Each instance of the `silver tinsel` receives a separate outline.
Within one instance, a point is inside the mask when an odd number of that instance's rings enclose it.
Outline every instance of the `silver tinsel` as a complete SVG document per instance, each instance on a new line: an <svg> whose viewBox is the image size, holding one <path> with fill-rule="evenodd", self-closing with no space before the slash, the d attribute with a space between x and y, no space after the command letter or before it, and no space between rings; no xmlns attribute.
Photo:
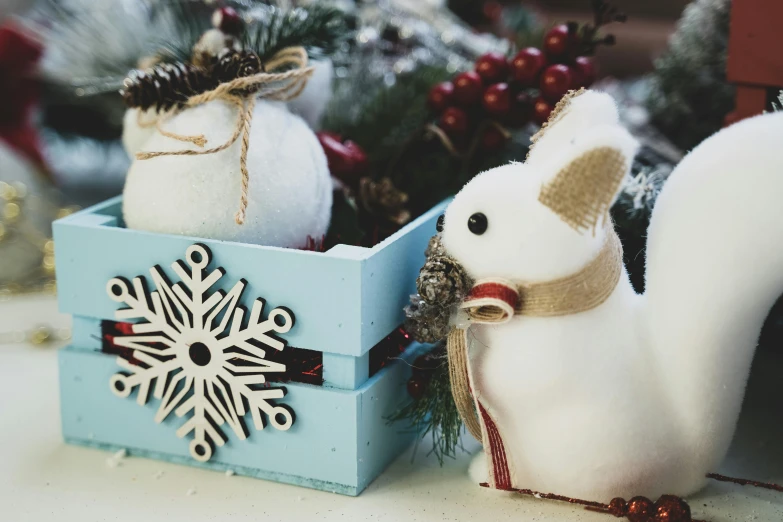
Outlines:
<svg viewBox="0 0 783 522"><path fill-rule="evenodd" d="M447 337L450 328L449 321L450 312L449 309L427 303L420 295L416 294L411 296L409 305L404 308L405 317L404 328L416 341L424 343L435 343Z"/></svg>

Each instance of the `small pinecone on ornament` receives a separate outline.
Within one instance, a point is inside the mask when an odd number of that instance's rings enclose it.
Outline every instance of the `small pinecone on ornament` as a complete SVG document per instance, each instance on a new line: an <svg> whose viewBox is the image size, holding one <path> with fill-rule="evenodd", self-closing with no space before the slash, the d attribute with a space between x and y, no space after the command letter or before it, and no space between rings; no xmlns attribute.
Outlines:
<svg viewBox="0 0 783 522"><path fill-rule="evenodd" d="M448 310L440 306L431 304L424 300L419 294L411 296L409 305L405 307L404 311L405 315L404 328L417 342L426 343L434 343L446 338L450 328Z"/></svg>
<svg viewBox="0 0 783 522"><path fill-rule="evenodd" d="M212 76L220 83L230 82L238 78L250 76L260 73L264 70L259 58L253 51L238 51L230 50L223 53L217 60L212 70Z"/></svg>
<svg viewBox="0 0 783 522"><path fill-rule="evenodd" d="M213 89L217 86L217 81L204 69L191 64L177 63L167 63L158 65L146 71L134 71L124 80L124 89L120 92L127 107L145 110L155 106L157 111L166 110L184 103L189 97Z"/></svg>
<svg viewBox="0 0 783 522"><path fill-rule="evenodd" d="M366 212L379 219L390 222L398 226L406 224L411 218L410 212L405 208L409 198L408 194L397 189L389 178L383 178L376 182L368 177L359 179L358 199Z"/></svg>
<svg viewBox="0 0 783 522"><path fill-rule="evenodd" d="M428 258L421 270L417 279L417 288L419 293L428 303L446 307L462 301L467 295L472 285L470 278L462 266L455 260L448 256L435 256Z"/></svg>

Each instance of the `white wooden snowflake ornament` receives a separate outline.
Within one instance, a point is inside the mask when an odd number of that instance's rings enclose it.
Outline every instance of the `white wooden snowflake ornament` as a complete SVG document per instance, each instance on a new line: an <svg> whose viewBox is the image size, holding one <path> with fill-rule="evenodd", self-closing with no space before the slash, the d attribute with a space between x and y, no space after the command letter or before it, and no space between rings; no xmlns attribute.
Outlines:
<svg viewBox="0 0 783 522"><path fill-rule="evenodd" d="M291 330L295 321L294 314L284 306L273 309L266 320L261 320L265 301L259 298L254 301L248 322L244 322L245 310L239 303L247 281L240 279L229 292L208 290L226 274L222 267L206 272L212 256L209 249L200 243L188 247L185 263L179 260L170 265L182 282L172 285L158 265L149 270L156 289L149 293L143 276L134 277L132 284L119 276L107 282L107 292L114 301L128 305L114 314L119 321L142 319L132 326L133 335L114 337L114 345L131 349L140 366L118 357L117 362L127 373L117 373L110 378L111 392L120 397L127 397L138 386L137 403L145 405L154 380L153 396L161 401L154 420L159 424L173 412L179 417L191 416L175 433L181 438L193 432L190 451L193 458L201 462L209 461L213 452L212 444L223 446L227 440L220 427L227 424L241 441L249 435L242 419L249 410L256 431L265 428L261 412L265 413L274 428L287 431L294 422L294 414L287 406L270 404L269 399L282 399L286 392L282 389L258 388L266 382L265 372L285 372L286 365L265 359L266 352L259 344L282 352L286 344L271 333L284 334Z"/></svg>

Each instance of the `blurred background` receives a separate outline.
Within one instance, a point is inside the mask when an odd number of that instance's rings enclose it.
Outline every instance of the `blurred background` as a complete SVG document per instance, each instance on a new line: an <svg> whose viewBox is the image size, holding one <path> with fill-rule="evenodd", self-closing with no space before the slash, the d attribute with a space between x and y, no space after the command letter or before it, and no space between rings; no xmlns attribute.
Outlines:
<svg viewBox="0 0 783 522"><path fill-rule="evenodd" d="M22 293L55 291L51 221L119 193L130 161L121 144L122 120L125 109L118 91L126 74L150 56L152 46L183 39L197 17L205 19L219 6L231 6L244 13L269 2L287 8L311 2L240 0L0 0L0 299ZM676 163L681 153L718 128L732 105L732 88L724 78L730 0L697 0L691 4L683 0L618 0L611 4L628 17L626 22L610 26L616 44L603 46L593 56L598 87L614 93L623 106L624 117L637 135L647 136L647 151L653 154L645 169ZM360 90L358 82L369 76L391 87L399 75L423 66L442 66L452 73L471 69L479 55L494 50L510 56L519 48L539 45L548 28L566 21L589 22L595 17L596 2L589 0L510 1L489 0L327 0L355 16L355 37L335 61L334 99L326 116L340 111L343 100ZM630 207L644 208L644 197L657 189L654 183L645 181L631 197ZM372 74L349 64L372 63ZM675 30L680 35L669 42Z"/></svg>

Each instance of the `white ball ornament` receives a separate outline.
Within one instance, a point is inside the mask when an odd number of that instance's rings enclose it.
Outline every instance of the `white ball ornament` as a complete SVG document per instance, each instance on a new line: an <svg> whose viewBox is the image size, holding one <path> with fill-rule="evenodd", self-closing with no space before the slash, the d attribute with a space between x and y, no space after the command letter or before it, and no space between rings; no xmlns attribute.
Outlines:
<svg viewBox="0 0 783 522"><path fill-rule="evenodd" d="M332 186L325 156L314 134L302 119L290 113L283 103L258 100L253 111L247 153L248 186L246 216L243 224L238 224L235 217L240 205L242 190L240 163L242 137L226 149L211 154L161 156L148 159L136 159L129 170L124 191L123 217L129 228L158 232L283 247L299 248L305 245L308 237L319 238L325 234L331 217ZM187 148L196 151L220 146L229 140L236 126L237 106L219 99L181 112L161 124L165 132L183 135L203 135L207 141L203 148L154 132L141 148L143 152L180 151Z"/></svg>
<svg viewBox="0 0 783 522"><path fill-rule="evenodd" d="M146 142L156 132L154 121L158 117L154 108L143 111L138 108L131 108L125 111L123 122L122 143L125 150L132 159L137 152L141 151Z"/></svg>
<svg viewBox="0 0 783 522"><path fill-rule="evenodd" d="M329 59L312 61L310 65L315 68L303 91L299 96L288 102L288 106L291 111L304 119L312 129L317 129L319 125L327 106L333 95L332 83L334 76L333 62Z"/></svg>
<svg viewBox="0 0 783 522"><path fill-rule="evenodd" d="M481 174L466 185L446 210L442 244L477 282L461 313L473 318L467 330L454 330L449 338L450 364L464 354L470 408L460 410L484 441L485 451L470 468L472 477L499 487L526 488L604 502L641 495L654 499L663 494L688 495L702 488L707 472L716 471L732 439L760 329L773 303L783 293L783 150L783 112L754 117L720 131L690 152L672 173L657 200L648 232L646 290L641 296L632 289L607 210L617 196L638 145L617 122L617 110L609 95L589 92L572 99L535 145L528 163L503 166Z"/></svg>

